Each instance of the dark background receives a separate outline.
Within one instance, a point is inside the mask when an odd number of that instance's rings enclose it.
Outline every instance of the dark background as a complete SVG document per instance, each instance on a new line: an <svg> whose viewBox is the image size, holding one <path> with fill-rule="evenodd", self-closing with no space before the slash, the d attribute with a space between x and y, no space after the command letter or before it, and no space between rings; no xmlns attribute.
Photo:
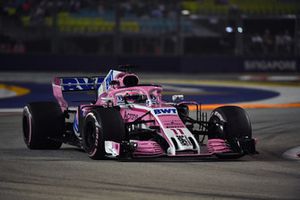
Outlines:
<svg viewBox="0 0 300 200"><path fill-rule="evenodd" d="M300 35L299 21L300 2L295 0L194 0L138 1L126 0L122 1L114 0L109 1L99 0L47 0L9 0L0 2L0 71L103 71L124 64L131 64L139 66L139 71L146 71L157 72L162 71L186 73L235 73L250 72L299 73ZM263 69L259 68L248 71L243 64L248 60L252 61L266 63L271 66ZM283 62L296 63L296 68L285 68L281 66Z"/></svg>

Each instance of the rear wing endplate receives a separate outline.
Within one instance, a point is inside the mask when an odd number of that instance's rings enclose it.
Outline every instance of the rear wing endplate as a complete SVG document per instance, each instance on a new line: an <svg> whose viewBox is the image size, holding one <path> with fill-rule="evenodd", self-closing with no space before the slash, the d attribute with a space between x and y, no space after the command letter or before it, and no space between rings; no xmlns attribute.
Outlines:
<svg viewBox="0 0 300 200"><path fill-rule="evenodd" d="M103 76L96 76L94 77L55 77L52 82L53 92L54 97L56 98L61 107L62 111L63 111L67 110L68 106L68 104L63 95L64 92L70 92L91 91L95 91L96 96L98 96L98 90L102 83L105 77Z"/></svg>

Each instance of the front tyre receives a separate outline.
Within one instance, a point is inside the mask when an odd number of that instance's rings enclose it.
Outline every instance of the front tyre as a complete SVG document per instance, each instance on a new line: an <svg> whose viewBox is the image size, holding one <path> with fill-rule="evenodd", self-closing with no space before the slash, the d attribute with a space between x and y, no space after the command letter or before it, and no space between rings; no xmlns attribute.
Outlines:
<svg viewBox="0 0 300 200"><path fill-rule="evenodd" d="M252 132L251 123L248 115L245 110L239 107L235 106L223 106L213 110L212 114L209 121L209 126L208 131L209 139L217 138L224 139L228 143L234 154L231 154L231 157L238 157L243 155L246 153L255 153L255 147L254 141L252 138ZM226 154L220 154L219 157L226 157Z"/></svg>
<svg viewBox="0 0 300 200"><path fill-rule="evenodd" d="M62 112L58 104L54 102L33 102L35 103L30 103L24 107L23 114L23 120L22 118L23 126L23 137L25 143L29 149L59 149L63 143L58 140L61 139L64 131L64 117Z"/></svg>
<svg viewBox="0 0 300 200"><path fill-rule="evenodd" d="M84 124L82 132L83 149L87 152L89 157L96 160L100 159L104 159L106 155L105 146L105 141L112 141L120 143L124 140L125 136L125 126L123 120L119 111L115 108L107 108L99 107L94 109L85 116Z"/></svg>

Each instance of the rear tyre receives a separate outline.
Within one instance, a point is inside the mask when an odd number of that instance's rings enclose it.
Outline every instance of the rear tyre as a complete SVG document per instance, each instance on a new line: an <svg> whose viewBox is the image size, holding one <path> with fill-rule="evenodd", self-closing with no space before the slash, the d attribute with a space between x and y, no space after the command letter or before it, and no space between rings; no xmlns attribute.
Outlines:
<svg viewBox="0 0 300 200"><path fill-rule="evenodd" d="M24 107L23 114L23 137L25 143L29 149L59 149L63 143L58 140L61 139L64 131L64 117L59 105L54 102L36 102L28 104Z"/></svg>
<svg viewBox="0 0 300 200"><path fill-rule="evenodd" d="M223 158L237 158L243 156L244 154L243 150L240 145L239 141L248 140L252 138L252 132L251 123L249 118L245 110L239 107L235 106L223 106L213 110L213 111L209 121L209 126L208 131L209 139L214 138L220 138L225 140L230 146L233 152L225 154L227 153L217 155L218 157Z"/></svg>
<svg viewBox="0 0 300 200"><path fill-rule="evenodd" d="M105 148L105 141L112 141L120 143L124 140L126 135L125 130L125 126L123 120L119 111L115 108L100 108L102 107L94 109L86 115L82 132L83 149L87 152L89 157L96 160L100 159L104 159L106 155Z"/></svg>

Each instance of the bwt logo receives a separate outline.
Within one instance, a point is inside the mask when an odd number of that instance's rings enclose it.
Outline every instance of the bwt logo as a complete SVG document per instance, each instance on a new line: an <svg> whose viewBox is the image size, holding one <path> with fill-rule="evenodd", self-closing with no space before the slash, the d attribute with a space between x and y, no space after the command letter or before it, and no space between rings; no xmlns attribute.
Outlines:
<svg viewBox="0 0 300 200"><path fill-rule="evenodd" d="M174 115L172 114L177 114L177 109L173 108L163 108L159 109L154 109L155 116L156 115L169 114Z"/></svg>

